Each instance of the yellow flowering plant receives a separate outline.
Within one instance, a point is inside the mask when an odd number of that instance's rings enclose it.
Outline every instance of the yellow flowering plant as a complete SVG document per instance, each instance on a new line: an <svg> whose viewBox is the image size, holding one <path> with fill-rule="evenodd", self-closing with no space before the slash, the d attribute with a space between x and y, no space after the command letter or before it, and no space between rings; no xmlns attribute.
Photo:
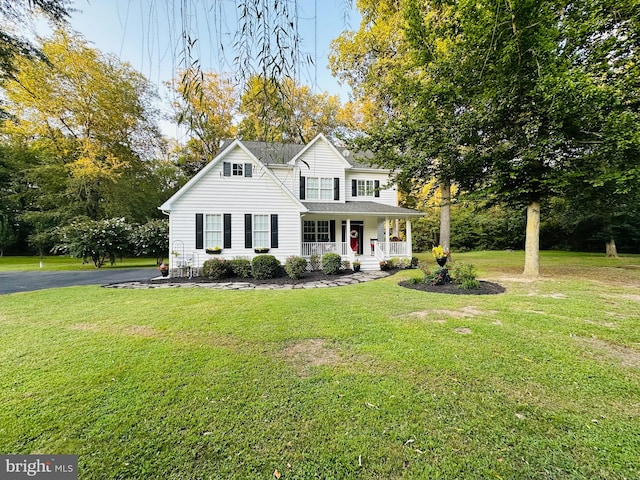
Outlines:
<svg viewBox="0 0 640 480"><path fill-rule="evenodd" d="M432 253L433 257L437 259L440 258L445 258L449 256L449 249L445 249L440 245L437 246L432 248Z"/></svg>

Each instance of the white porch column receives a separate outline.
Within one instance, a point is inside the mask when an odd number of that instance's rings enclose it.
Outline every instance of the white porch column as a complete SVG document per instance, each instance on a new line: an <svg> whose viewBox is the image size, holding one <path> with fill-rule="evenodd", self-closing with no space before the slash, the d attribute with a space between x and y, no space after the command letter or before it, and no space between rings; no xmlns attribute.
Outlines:
<svg viewBox="0 0 640 480"><path fill-rule="evenodd" d="M346 218L346 228L345 232L346 238L344 239L346 243L346 251L347 255L351 260L352 254L350 240L351 225L350 224L350 218ZM342 245L341 247L341 253L342 251Z"/></svg>
<svg viewBox="0 0 640 480"><path fill-rule="evenodd" d="M405 226L405 230L406 242L407 243L406 248L409 257L412 257L412 240L411 221L408 217L406 220Z"/></svg>
<svg viewBox="0 0 640 480"><path fill-rule="evenodd" d="M390 248L390 233L389 220L388 216L385 216L385 259L389 256Z"/></svg>

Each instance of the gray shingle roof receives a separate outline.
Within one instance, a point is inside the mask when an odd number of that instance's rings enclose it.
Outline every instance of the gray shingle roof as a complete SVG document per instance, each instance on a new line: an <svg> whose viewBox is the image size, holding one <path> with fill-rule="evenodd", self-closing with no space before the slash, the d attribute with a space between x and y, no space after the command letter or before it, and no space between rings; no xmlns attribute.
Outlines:
<svg viewBox="0 0 640 480"><path fill-rule="evenodd" d="M307 145L289 143L272 143L253 141L248 141L240 140L243 144L256 158L266 165L284 165L301 152ZM370 152L362 152L354 153L342 147L334 145L336 148L351 166L357 168L379 168L371 165L370 162L373 157ZM225 140L220 149L221 152L228 147L234 140Z"/></svg>
<svg viewBox="0 0 640 480"><path fill-rule="evenodd" d="M396 207L382 204L370 201L351 201L353 202L338 203L302 202L310 213L350 214L371 215L387 215L385 214L408 216L423 216L424 212L402 207Z"/></svg>

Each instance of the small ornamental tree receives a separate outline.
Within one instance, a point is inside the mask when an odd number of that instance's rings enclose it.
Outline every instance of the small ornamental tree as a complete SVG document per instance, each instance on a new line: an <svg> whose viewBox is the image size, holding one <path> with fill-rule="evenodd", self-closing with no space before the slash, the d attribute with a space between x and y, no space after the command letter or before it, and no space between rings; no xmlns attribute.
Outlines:
<svg viewBox="0 0 640 480"><path fill-rule="evenodd" d="M155 257L157 265L161 264L169 249L169 243L168 236L169 234L168 221L163 219L157 219L138 226L133 229L131 236L131 243L135 254L139 256L144 256Z"/></svg>
<svg viewBox="0 0 640 480"><path fill-rule="evenodd" d="M59 229L59 243L53 250L57 253L65 253L77 258L91 259L96 268L101 268L108 258L112 266L118 257L122 258L129 249L129 240L132 228L126 223L124 218L114 218L96 221L92 220L79 220Z"/></svg>

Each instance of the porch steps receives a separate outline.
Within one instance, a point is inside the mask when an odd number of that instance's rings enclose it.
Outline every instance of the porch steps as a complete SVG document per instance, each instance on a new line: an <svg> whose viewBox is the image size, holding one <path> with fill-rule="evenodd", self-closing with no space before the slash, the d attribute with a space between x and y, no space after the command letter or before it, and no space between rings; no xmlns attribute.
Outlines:
<svg viewBox="0 0 640 480"><path fill-rule="evenodd" d="M369 271L380 270L379 261L375 256L368 255L361 255L356 258L361 264L361 271Z"/></svg>

